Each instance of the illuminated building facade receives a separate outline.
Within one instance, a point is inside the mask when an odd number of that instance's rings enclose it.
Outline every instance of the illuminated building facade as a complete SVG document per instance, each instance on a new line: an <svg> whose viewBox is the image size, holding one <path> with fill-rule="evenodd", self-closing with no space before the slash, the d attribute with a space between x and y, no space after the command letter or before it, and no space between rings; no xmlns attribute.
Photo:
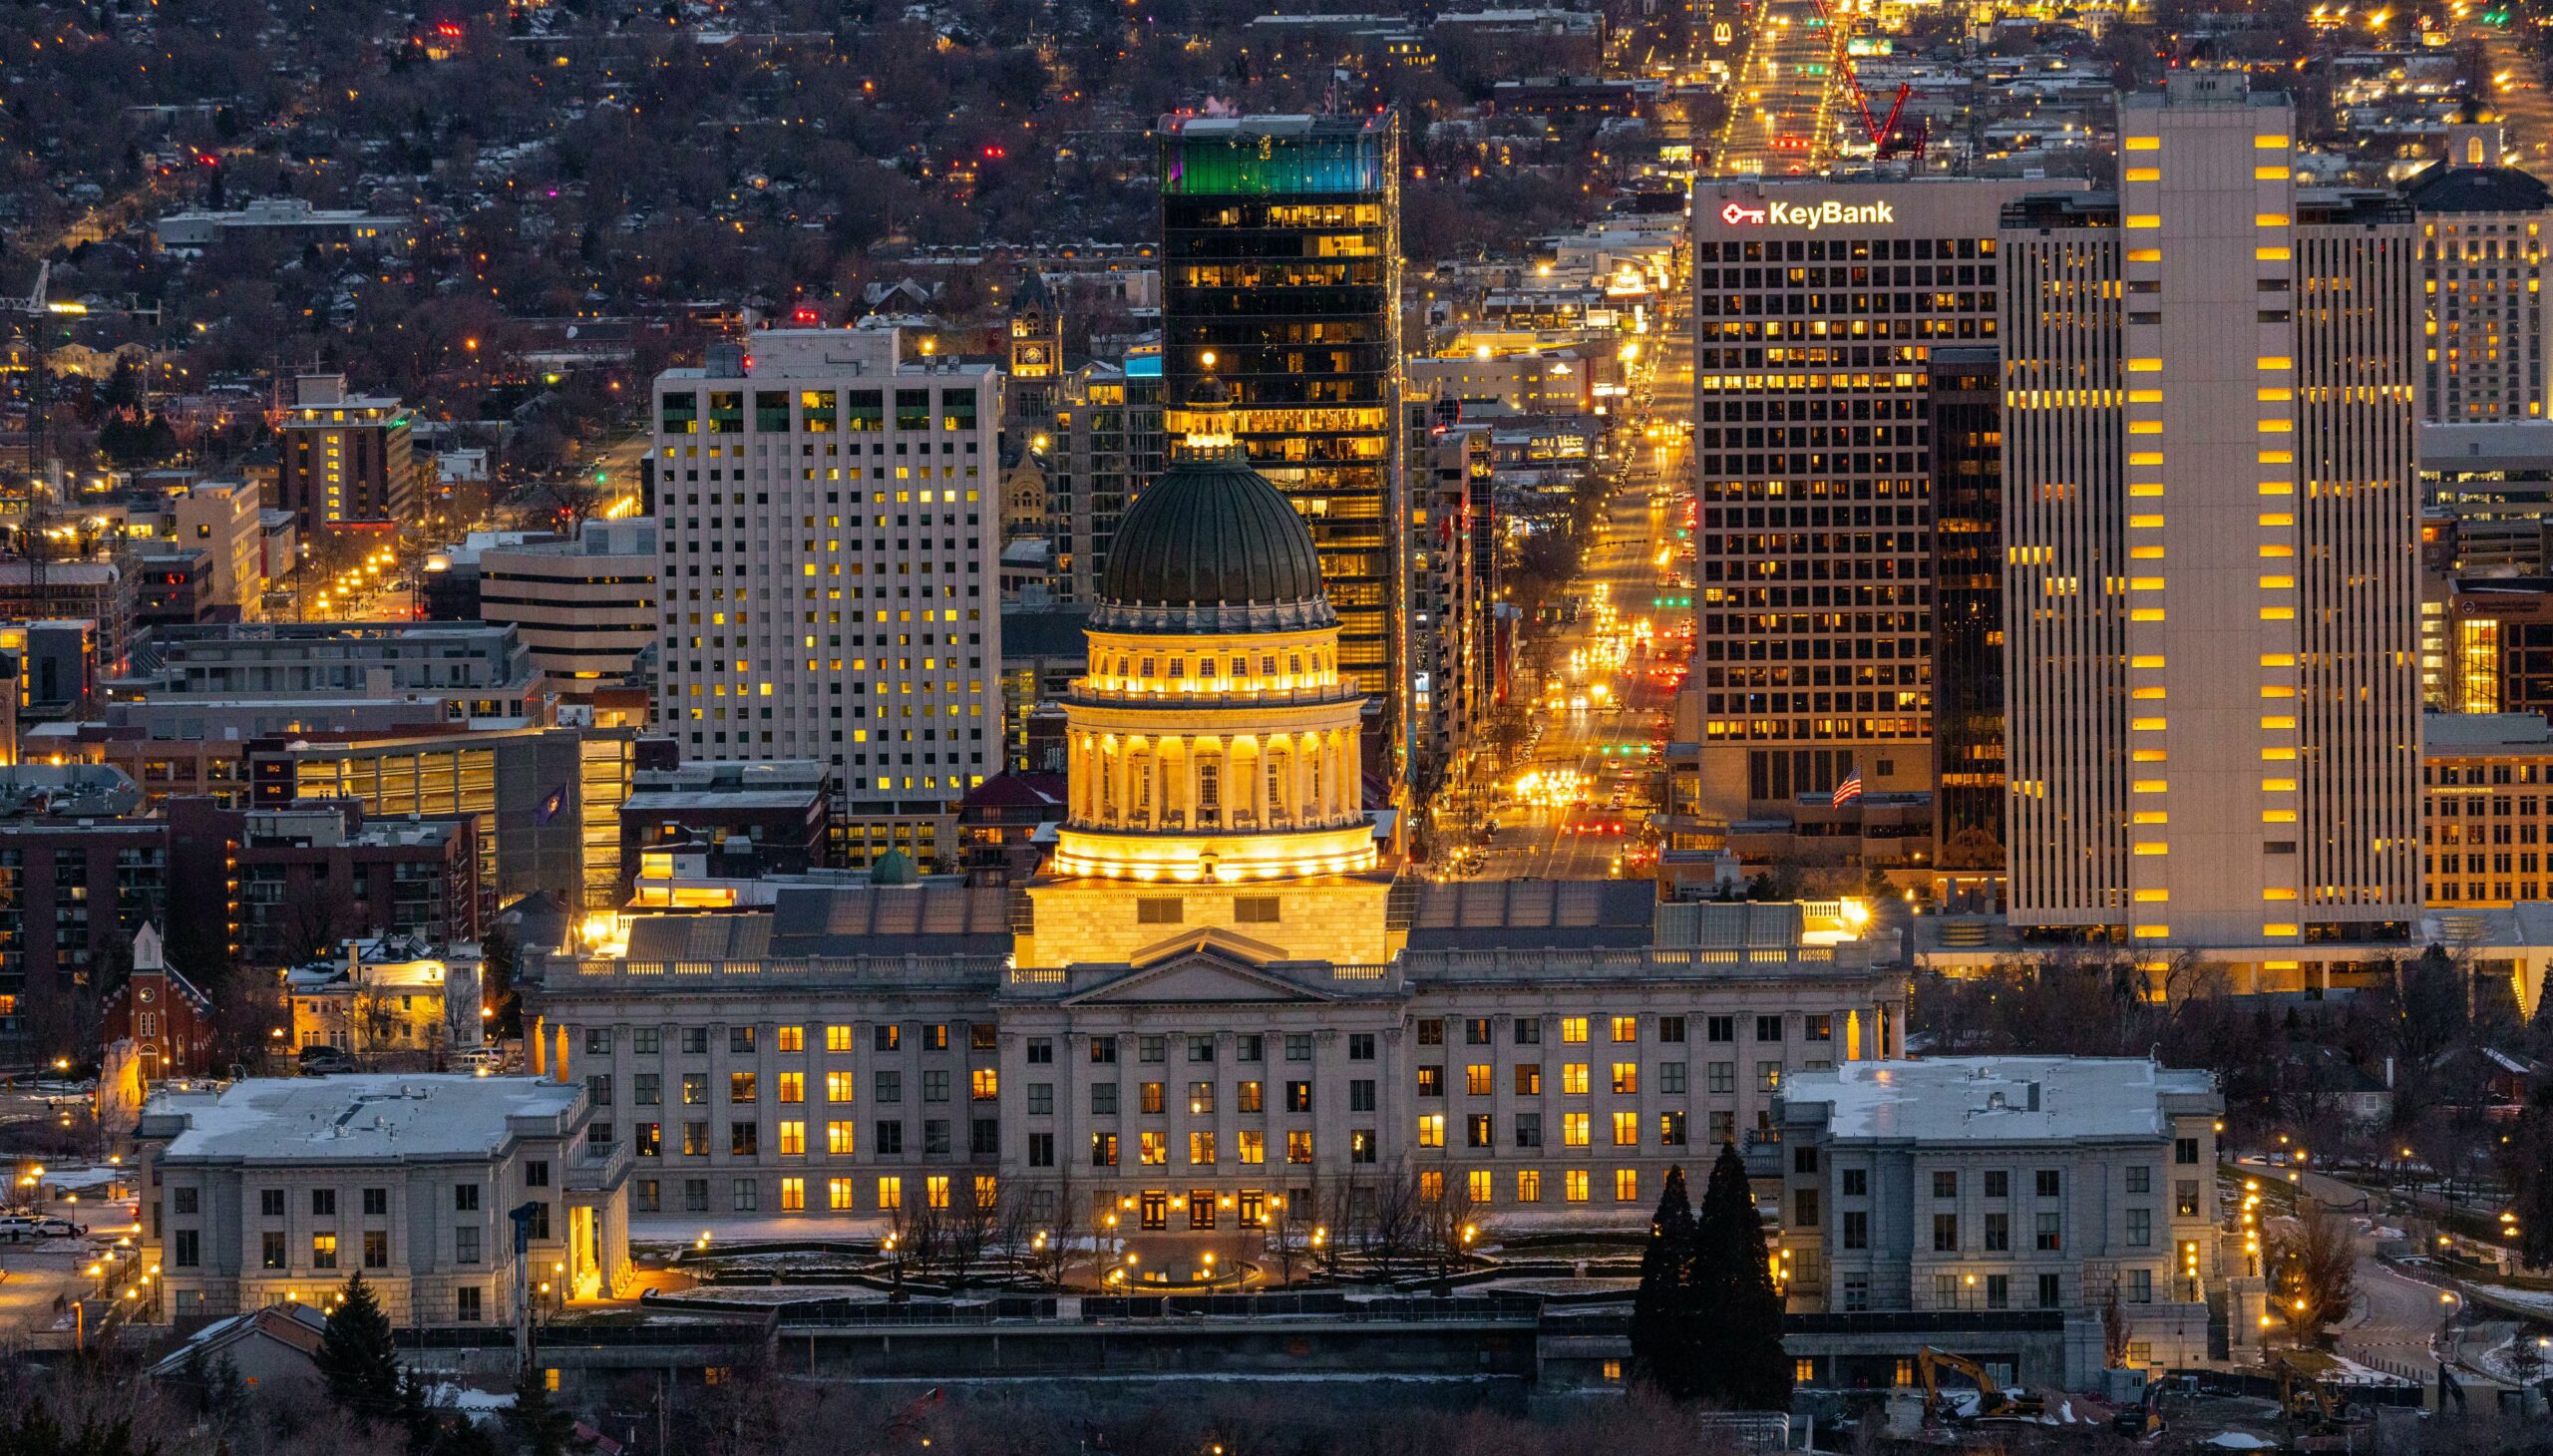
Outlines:
<svg viewBox="0 0 2553 1456"><path fill-rule="evenodd" d="M2428 316L2421 417L2430 422L2464 424L2545 419L2546 375L2543 316L2544 225L2553 215L2553 189L2532 175L2501 164L2499 128L2494 124L2467 122L2448 127L2449 158L2407 182L2401 190L2419 219L2421 283Z"/></svg>
<svg viewBox="0 0 2553 1456"><path fill-rule="evenodd" d="M1934 790L1934 476L1929 361L1935 347L1988 347L1996 341L2000 211L2008 200L2064 183L1962 180L1835 183L1734 182L1698 184L1693 199L1694 372L1697 479L1696 647L1684 718L1699 752L1694 809L1731 820L1792 818L1804 796L1823 796L1856 770L1870 795Z"/></svg>
<svg viewBox="0 0 2553 1456"><path fill-rule="evenodd" d="M1400 273L1397 116L1389 110L1367 116L1174 117L1160 124L1166 400L1188 400L1198 380L1210 373L1231 388L1236 409L1232 430L1251 457L1309 523L1340 629L1340 666L1383 700L1391 779L1398 782L1407 749L1407 574L1403 567L1406 511L1399 453ZM1169 434L1184 434L1186 423L1172 418Z"/></svg>
<svg viewBox="0 0 2553 1456"><path fill-rule="evenodd" d="M898 849L924 865L955 860L954 811L964 792L1001 764L998 443L1001 379L993 369L907 354L896 330L787 329L755 333L751 347L712 346L705 367L669 370L655 382L660 655L655 722L679 741L685 761L821 759L833 765L845 787L845 849L855 867Z"/></svg>
<svg viewBox="0 0 2553 1456"><path fill-rule="evenodd" d="M1163 359L1156 353L1135 353L1118 363L1090 362L1057 380L1052 395L1048 445L1042 456L1046 474L1046 530L1054 549L1051 583L1056 601L1089 603L1128 503L1165 467Z"/></svg>
<svg viewBox="0 0 2553 1456"><path fill-rule="evenodd" d="M280 413L276 506L293 513L304 532L355 529L391 531L415 516L422 469L411 448L409 415L397 398L351 395L342 374L297 377L295 400Z"/></svg>
<svg viewBox="0 0 2553 1456"><path fill-rule="evenodd" d="M2503 907L2546 900L2547 883L2553 883L2553 727L2540 711L2500 713L2435 713L2423 715L2422 791L2425 809L2422 854L2425 904L2433 908Z"/></svg>
<svg viewBox="0 0 2553 1456"><path fill-rule="evenodd" d="M2007 210L2003 238L2006 597L2012 922L2043 934L2122 940L2160 955L2203 945L2263 971L2262 988L2277 988L2309 943L2404 939L2420 903L2415 436L2419 328L2417 234L2407 207L2387 193L2300 191L2292 178L2293 111L2280 95L2246 95L2240 73L2185 73L2120 105L2123 186L2118 197L2030 199Z"/></svg>
<svg viewBox="0 0 2553 1456"><path fill-rule="evenodd" d="M569 907L604 908L619 904L620 808L629 795L635 756L635 729L519 727L467 731L295 732L248 745L252 805L272 809L310 801L352 801L369 822L413 816L475 820L478 880L486 923L498 906L535 892L547 892Z"/></svg>
<svg viewBox="0 0 2553 1456"><path fill-rule="evenodd" d="M1354 793L1358 695L1307 526L1227 433L1204 428L1127 514L1091 618L1088 671L1069 693L1067 810L1045 869L1021 888L924 884L877 870L866 884L778 885L767 904L725 912L597 917L568 944L531 947L529 1050L536 1073L586 1084L609 1139L633 1145L637 1210L890 1221L903 1212L1024 1198L1028 1217L1080 1237L1147 1233L1303 1239L1314 1224L1354 1241L1392 1201L1414 1197L1433 1214L1545 1209L1631 1227L1644 1221L1667 1169L1741 1140L1762 1177L1779 1176L1774 1101L1791 1074L1899 1053L1907 982L1861 938L1868 914L1856 904L1659 904L1644 881L1439 885L1397 878L1377 861L1382 825ZM1214 1236L1115 1277L1200 1282Z"/></svg>

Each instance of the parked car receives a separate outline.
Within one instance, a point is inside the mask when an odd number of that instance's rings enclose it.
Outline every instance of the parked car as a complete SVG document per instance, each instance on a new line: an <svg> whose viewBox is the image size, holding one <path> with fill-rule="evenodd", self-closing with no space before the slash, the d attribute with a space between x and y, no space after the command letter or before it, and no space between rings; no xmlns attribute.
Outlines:
<svg viewBox="0 0 2553 1456"><path fill-rule="evenodd" d="M322 1076L353 1071L355 1067L351 1056L342 1049L321 1045L303 1047L299 1054L299 1072L305 1076Z"/></svg>
<svg viewBox="0 0 2553 1456"><path fill-rule="evenodd" d="M0 1241L17 1242L39 1239L80 1237L87 1233L87 1228L62 1218L49 1216L13 1216L0 1219Z"/></svg>

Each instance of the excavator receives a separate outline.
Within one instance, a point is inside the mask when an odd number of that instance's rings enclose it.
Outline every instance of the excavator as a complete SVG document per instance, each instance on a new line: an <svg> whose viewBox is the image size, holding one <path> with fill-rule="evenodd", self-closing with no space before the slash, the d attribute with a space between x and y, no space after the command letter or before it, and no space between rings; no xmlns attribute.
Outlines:
<svg viewBox="0 0 2553 1456"><path fill-rule="evenodd" d="M2032 1419L2044 1414L2044 1402L2034 1395L2008 1395L1981 1363L1956 1353L1926 1345L1920 1348L1917 1357L1918 1376L1924 1399L1925 1422L1929 1425L1946 1424L1956 1418L1944 1398L1938 1375L1944 1368L1970 1377L1981 1394L1974 1419L2002 1418Z"/></svg>
<svg viewBox="0 0 2553 1456"><path fill-rule="evenodd" d="M2289 1423L2293 1447L2300 1451L2344 1451L2351 1446L2348 1428L2353 1422L2349 1413L2337 1408L2321 1378L2326 1371L2285 1351L2272 1354L2271 1367L2278 1382L2281 1416Z"/></svg>

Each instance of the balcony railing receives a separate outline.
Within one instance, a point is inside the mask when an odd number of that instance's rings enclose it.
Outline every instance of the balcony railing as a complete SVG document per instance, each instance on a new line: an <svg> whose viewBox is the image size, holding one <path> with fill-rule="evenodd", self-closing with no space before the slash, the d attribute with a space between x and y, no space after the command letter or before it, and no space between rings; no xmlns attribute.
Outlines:
<svg viewBox="0 0 2553 1456"><path fill-rule="evenodd" d="M565 1167L566 1188L571 1192L603 1193L624 1180L634 1165L634 1151L630 1142L622 1140L598 1148L590 1144L581 1145Z"/></svg>
<svg viewBox="0 0 2553 1456"><path fill-rule="evenodd" d="M1333 705L1361 698L1352 678L1342 675L1337 683L1252 690L1216 690L1184 688L1172 684L1142 688L1114 688L1097 685L1085 680L1077 681L1065 696L1065 702L1103 706L1142 705L1153 704L1183 707L1259 707L1282 705Z"/></svg>
<svg viewBox="0 0 2553 1456"><path fill-rule="evenodd" d="M601 979L657 982L745 983L749 984L894 980L908 986L922 980L965 986L998 984L1006 964L1006 956L910 954L899 956L818 956L798 958L735 960L657 960L587 957L575 960L573 977L554 977L547 983L554 989L564 989L581 981Z"/></svg>

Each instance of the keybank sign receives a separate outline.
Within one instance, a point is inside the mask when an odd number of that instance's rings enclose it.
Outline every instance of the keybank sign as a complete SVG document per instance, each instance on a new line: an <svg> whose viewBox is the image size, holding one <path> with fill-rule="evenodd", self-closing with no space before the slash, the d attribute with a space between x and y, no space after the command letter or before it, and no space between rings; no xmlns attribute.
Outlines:
<svg viewBox="0 0 2553 1456"><path fill-rule="evenodd" d="M1809 231L1827 227L1894 224L1893 206L1885 201L1853 204L1831 199L1801 203L1770 199L1758 205L1732 200L1725 204L1719 213L1724 223L1733 226L1764 226Z"/></svg>

